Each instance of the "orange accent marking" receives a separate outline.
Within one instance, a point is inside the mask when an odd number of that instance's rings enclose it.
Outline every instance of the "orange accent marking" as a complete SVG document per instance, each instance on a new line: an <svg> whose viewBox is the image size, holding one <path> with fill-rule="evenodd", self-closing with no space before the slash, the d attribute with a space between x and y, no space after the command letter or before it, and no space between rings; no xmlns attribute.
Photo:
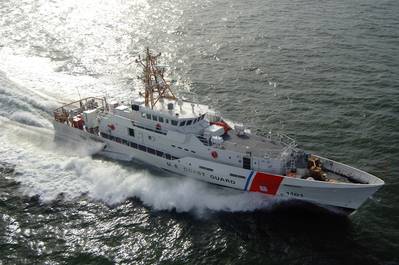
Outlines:
<svg viewBox="0 0 399 265"><path fill-rule="evenodd" d="M259 192L274 195L276 194L279 187L283 179L283 177L282 176L272 175L261 172L257 172L252 182L250 189L250 191L255 192Z"/></svg>

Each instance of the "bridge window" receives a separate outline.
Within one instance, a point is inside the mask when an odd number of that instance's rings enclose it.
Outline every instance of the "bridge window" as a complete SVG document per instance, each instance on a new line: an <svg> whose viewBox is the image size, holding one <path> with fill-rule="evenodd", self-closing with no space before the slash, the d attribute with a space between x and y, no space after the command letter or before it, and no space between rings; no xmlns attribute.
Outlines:
<svg viewBox="0 0 399 265"><path fill-rule="evenodd" d="M178 124L177 120L171 120L171 124L174 126L177 126Z"/></svg>
<svg viewBox="0 0 399 265"><path fill-rule="evenodd" d="M147 119L151 119L151 114L147 113L146 116Z"/></svg>
<svg viewBox="0 0 399 265"><path fill-rule="evenodd" d="M158 117L159 122L163 122L162 123L164 122L164 118L162 117Z"/></svg>
<svg viewBox="0 0 399 265"><path fill-rule="evenodd" d="M155 121L157 121L157 116L156 115L152 115L152 119Z"/></svg>
<svg viewBox="0 0 399 265"><path fill-rule="evenodd" d="M188 120L186 126L188 126L192 124L192 120Z"/></svg>
<svg viewBox="0 0 399 265"><path fill-rule="evenodd" d="M135 133L133 128L128 128L129 135L133 137L135 137Z"/></svg>
<svg viewBox="0 0 399 265"><path fill-rule="evenodd" d="M185 121L181 121L179 125L180 126L185 126L186 121L184 120Z"/></svg>

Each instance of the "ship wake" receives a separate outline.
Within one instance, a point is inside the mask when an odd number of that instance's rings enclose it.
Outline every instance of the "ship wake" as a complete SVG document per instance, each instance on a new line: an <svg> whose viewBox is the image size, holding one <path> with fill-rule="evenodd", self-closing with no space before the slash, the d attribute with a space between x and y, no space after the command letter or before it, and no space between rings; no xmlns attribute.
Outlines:
<svg viewBox="0 0 399 265"><path fill-rule="evenodd" d="M59 73L52 72L52 68L47 66L48 62L41 59L23 58L9 55L2 50L1 58L7 58L8 65L1 64L0 81L0 124L2 131L0 138L0 162L16 165L14 177L20 184L20 189L23 194L29 196L39 196L42 203L47 203L59 198L60 193L65 200L73 200L85 194L91 199L104 202L109 205L116 205L125 201L129 198L137 198L147 206L157 210L174 210L178 212L233 211L251 211L256 209L268 207L272 202L259 194L241 193L236 191L223 189L185 177L172 176L168 173L149 169L133 163L120 163L92 156L102 149L104 145L97 143L89 143L74 145L54 143L54 131L50 122L52 109L67 97L72 97L78 87L83 83L86 88L104 86L92 80L71 80L71 76L66 77ZM34 83L30 77L40 75L45 82ZM35 67L23 67L26 63L31 66L34 62ZM37 64L42 71L37 72ZM55 92L54 87L58 88Z"/></svg>
<svg viewBox="0 0 399 265"><path fill-rule="evenodd" d="M145 205L156 210L173 210L179 212L193 212L202 214L208 211L227 211L231 212L248 211L269 207L273 201L259 194L245 193L223 189L188 178L172 175L161 171L148 169L134 163L121 163L91 156L102 149L101 144L89 143L77 146L71 145L60 145L53 141L54 134L53 129L33 127L0 117L0 125L5 132L0 138L0 162L15 164L15 178L20 184L20 191L27 196L39 196L42 203L48 203L59 198L60 193L65 200L73 200L84 194L95 201L101 201L110 206L118 205L130 198L137 198Z"/></svg>

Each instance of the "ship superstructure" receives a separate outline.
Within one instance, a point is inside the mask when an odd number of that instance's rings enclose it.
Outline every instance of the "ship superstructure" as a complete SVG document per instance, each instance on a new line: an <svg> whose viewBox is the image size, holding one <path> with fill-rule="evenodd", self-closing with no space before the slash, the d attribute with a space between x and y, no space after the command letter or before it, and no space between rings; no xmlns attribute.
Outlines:
<svg viewBox="0 0 399 265"><path fill-rule="evenodd" d="M108 101L104 98L86 98L63 106L54 111L56 136L79 141L90 139L103 143L104 147L101 153L116 159L127 160L138 160L165 170L211 183L243 191L258 192L271 196L299 199L351 210L357 209L363 202L384 184L382 180L361 170L324 158L300 150L293 139L282 134L267 133L264 137L253 134L243 125L226 122L220 115L205 105L180 99L176 97L164 76L165 68L157 64L158 55L153 55L147 48L145 58L136 61L143 67L144 94L140 93L126 103Z"/></svg>

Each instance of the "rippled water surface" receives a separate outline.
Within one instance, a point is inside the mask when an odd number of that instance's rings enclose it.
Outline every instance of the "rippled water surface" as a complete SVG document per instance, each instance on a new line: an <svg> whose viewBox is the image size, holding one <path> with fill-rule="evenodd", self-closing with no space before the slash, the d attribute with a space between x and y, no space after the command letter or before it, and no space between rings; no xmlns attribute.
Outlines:
<svg viewBox="0 0 399 265"><path fill-rule="evenodd" d="M291 1L243 1L121 0L117 1L37 0L2 0L0 7L0 264L298 264L399 264L399 16L399 2L386 0L324 1L295 0ZM104 95L126 100L133 90L142 88L137 76L141 72L133 61L146 45L162 53L163 63L169 66L169 74L179 95L210 105L232 120L244 121L260 133L272 130L284 132L296 139L304 149L359 167L384 179L387 184L353 215L347 218L308 204L282 203L253 195L223 190L182 177L173 176L138 164L116 162L92 155L98 150L96 146L56 146L53 141L52 110L61 104L82 96Z"/></svg>

